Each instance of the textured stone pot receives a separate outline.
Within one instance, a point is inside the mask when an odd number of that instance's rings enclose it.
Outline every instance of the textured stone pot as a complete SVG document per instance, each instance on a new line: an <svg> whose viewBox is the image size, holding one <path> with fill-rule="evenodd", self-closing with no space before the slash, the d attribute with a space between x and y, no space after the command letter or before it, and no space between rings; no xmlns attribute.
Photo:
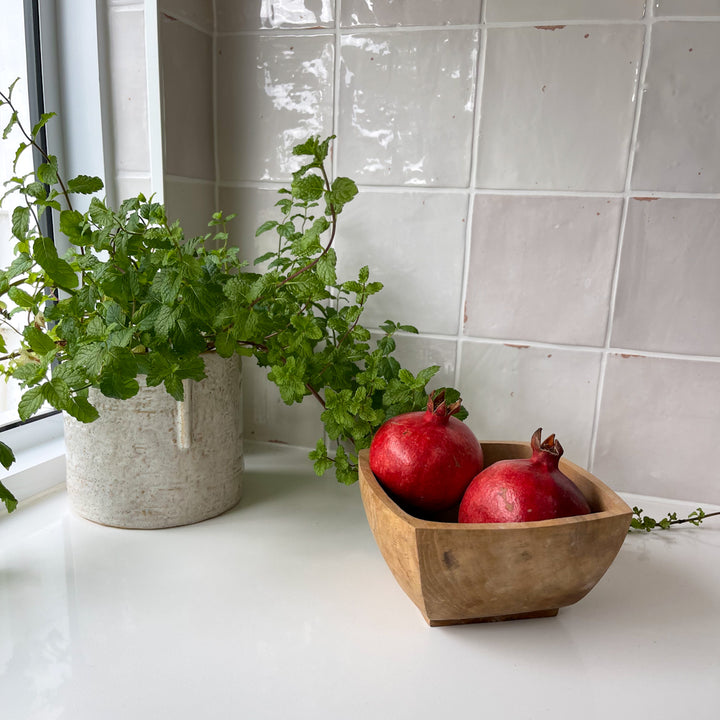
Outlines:
<svg viewBox="0 0 720 720"><path fill-rule="evenodd" d="M65 415L65 433L67 468L67 490L73 510L96 523L126 528L161 528L195 523L218 515L236 505L241 500L243 461L242 436L241 368L240 358L224 359L210 352L204 356L207 376L202 382L185 381L185 402L178 403L161 387L147 387L142 380L139 394L128 400L111 400L93 388L89 398L99 411L99 420L85 425Z"/></svg>

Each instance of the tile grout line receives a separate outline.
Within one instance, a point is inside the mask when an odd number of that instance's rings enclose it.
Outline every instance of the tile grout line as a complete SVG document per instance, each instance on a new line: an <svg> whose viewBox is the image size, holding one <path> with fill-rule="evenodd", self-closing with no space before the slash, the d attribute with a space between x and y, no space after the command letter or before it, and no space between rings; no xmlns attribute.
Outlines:
<svg viewBox="0 0 720 720"><path fill-rule="evenodd" d="M371 193L407 194L411 193L426 194L458 194L463 195L469 192L474 195L533 197L603 198L623 199L628 195L627 191L577 190L530 189L458 187L418 185L381 185L357 183L359 190ZM720 200L720 193L683 192L635 189L628 193L631 198ZM278 188L286 184L289 180L221 180L220 185L224 187L271 189ZM187 179L203 182L203 178L187 178Z"/></svg>
<svg viewBox="0 0 720 720"><path fill-rule="evenodd" d="M385 26L375 25L341 26L337 17L335 23L326 26L261 28L215 33L221 37L262 36L310 35L377 34L389 33L396 34L429 31L442 31L494 29L537 29L594 26L635 25L646 25L650 23L685 22L720 22L720 15L697 16L693 15L675 16L661 16L647 15L643 18L569 19L549 20L489 21L483 20L479 23L471 23ZM339 8L341 0L337 1L336 16ZM193 25L199 30L206 32L202 27ZM124 10L123 6L118 6L118 10Z"/></svg>
<svg viewBox="0 0 720 720"><path fill-rule="evenodd" d="M335 5L335 26L333 35L334 39L333 87L333 111L332 134L336 136L336 140L333 141L333 147L331 171L333 179L337 177L338 173L339 137L340 111L340 86L341 64L342 57L341 36L339 25L339 17L342 7L342 0L336 0Z"/></svg>
<svg viewBox="0 0 720 720"><path fill-rule="evenodd" d="M475 195L472 191L476 183L479 148L479 137L481 114L482 95L484 85L487 36L487 30L480 27L478 34L477 56L475 64L476 82L474 93L474 108L473 127L470 152L471 158L468 181L468 185L465 191L467 195L467 206L463 262L462 269L458 315L457 334L455 338L455 364L453 376L453 383L455 388L459 388L462 366L462 354L466 304L471 250ZM483 0L480 10L482 21L485 11L485 0Z"/></svg>
<svg viewBox="0 0 720 720"><path fill-rule="evenodd" d="M213 22L212 45L212 51L213 55L211 69L212 95L213 147L215 178L214 183L214 196L215 212L219 211L220 207L220 191L221 183L219 165L219 141L218 134L219 130L218 115L218 44L217 21L217 4L216 0L212 0L212 18Z"/></svg>
<svg viewBox="0 0 720 720"><path fill-rule="evenodd" d="M599 372L588 457L588 469L592 472L596 458L599 423L610 349L620 272L620 268L632 188L632 178L640 121L642 103L650 52L653 21L653 5L649 2L646 7L645 32L636 87L636 104L630 140L623 195L623 205L616 248L616 253L611 284L603 349L601 355Z"/></svg>
<svg viewBox="0 0 720 720"><path fill-rule="evenodd" d="M336 136L332 142L331 169L330 167L331 181L338 177L339 160L338 160L340 145L339 137L340 115L340 83L342 54L341 37L339 25L339 18L342 8L342 0L335 0L334 7L334 13L333 46L334 50L333 65L333 76L332 135ZM338 441L332 441L328 433L324 423L322 423L322 436L325 446L329 451L333 452ZM339 296L334 299L328 299L328 303L334 302L335 309L339 311Z"/></svg>

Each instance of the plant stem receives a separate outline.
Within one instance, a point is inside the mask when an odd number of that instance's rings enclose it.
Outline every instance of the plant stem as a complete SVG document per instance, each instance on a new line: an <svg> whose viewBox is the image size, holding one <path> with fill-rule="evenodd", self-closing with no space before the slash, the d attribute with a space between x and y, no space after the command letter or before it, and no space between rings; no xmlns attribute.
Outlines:
<svg viewBox="0 0 720 720"><path fill-rule="evenodd" d="M686 523L691 522L697 522L699 518L691 517L693 518L688 517L683 519L673 520L669 522L670 525ZM702 516L701 520L711 517L716 516L720 516L720 511L715 511L717 512L707 513Z"/></svg>
<svg viewBox="0 0 720 720"><path fill-rule="evenodd" d="M17 118L16 123L24 137L28 140L31 146L39 152L48 164L50 162L50 158L43 148L36 142L35 138L28 133L20 120ZM58 184L66 201L69 210L73 210L72 204L70 198L69 193L59 173L58 174ZM18 112L10 98L0 91L0 97L10 108L13 113L19 118Z"/></svg>

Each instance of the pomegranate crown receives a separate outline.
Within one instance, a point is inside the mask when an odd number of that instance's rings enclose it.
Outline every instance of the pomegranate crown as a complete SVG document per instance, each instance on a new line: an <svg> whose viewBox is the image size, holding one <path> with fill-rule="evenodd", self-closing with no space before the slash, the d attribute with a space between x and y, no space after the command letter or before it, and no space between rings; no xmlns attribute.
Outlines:
<svg viewBox="0 0 720 720"><path fill-rule="evenodd" d="M534 452L543 451L555 456L559 459L563 454L564 451L560 443L556 438L554 434L549 435L545 440L541 442L542 428L538 428L533 434L531 440L531 446Z"/></svg>
<svg viewBox="0 0 720 720"><path fill-rule="evenodd" d="M445 390L443 387L442 389L434 391L428 396L427 411L428 412L439 418L449 418L459 412L462 407L462 400L458 397L457 401L447 404Z"/></svg>

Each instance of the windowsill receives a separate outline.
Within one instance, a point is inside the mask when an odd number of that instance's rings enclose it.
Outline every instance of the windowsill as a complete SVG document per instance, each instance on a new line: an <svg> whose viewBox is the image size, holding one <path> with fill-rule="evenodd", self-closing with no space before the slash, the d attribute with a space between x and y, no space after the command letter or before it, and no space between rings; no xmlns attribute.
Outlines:
<svg viewBox="0 0 720 720"><path fill-rule="evenodd" d="M21 503L59 484L64 483L65 471L65 449L63 433L63 420L61 415L57 414L30 424L4 431L0 438L14 450L16 460L8 471L2 469L0 479ZM4 508L0 507L0 511L4 512Z"/></svg>

